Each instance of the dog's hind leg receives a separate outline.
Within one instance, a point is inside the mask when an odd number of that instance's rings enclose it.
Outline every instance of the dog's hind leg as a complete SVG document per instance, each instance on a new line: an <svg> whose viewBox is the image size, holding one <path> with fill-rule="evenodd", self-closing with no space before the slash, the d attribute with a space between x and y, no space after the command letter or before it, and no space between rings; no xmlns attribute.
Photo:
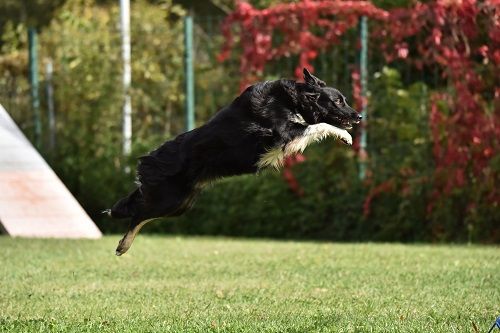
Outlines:
<svg viewBox="0 0 500 333"><path fill-rule="evenodd" d="M143 226L147 223L155 219L155 218L146 219L141 221L137 219L133 218L129 224L129 228L127 232L119 242L115 254L120 257L121 255L128 251L132 244L136 236Z"/></svg>
<svg viewBox="0 0 500 333"><path fill-rule="evenodd" d="M173 204L164 203L166 204L160 206L161 208L154 209L149 207L150 212L146 214L142 214L138 216L132 217L127 232L119 242L118 246L115 252L117 256L120 256L126 252L131 246L136 236L144 225L149 222L163 216L174 216L182 214L189 206L191 196Z"/></svg>
<svg viewBox="0 0 500 333"><path fill-rule="evenodd" d="M137 234L145 224L159 217L174 216L178 216L182 214L191 207L192 204L201 187L197 188L187 187L179 191L179 187L173 186L169 188L170 192L165 193L162 198L153 204L147 201L136 208L139 213L132 218L127 232L120 241L116 250L116 255L120 256L126 252L131 246ZM157 193L157 199L159 198L159 194Z"/></svg>

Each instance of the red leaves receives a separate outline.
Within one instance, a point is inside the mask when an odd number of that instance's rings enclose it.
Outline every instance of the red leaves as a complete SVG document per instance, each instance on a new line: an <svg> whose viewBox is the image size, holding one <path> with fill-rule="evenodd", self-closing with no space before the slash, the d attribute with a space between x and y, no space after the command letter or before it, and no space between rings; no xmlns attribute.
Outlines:
<svg viewBox="0 0 500 333"><path fill-rule="evenodd" d="M222 30L225 37L225 43L221 52L218 57L219 61L227 60L234 46L233 29L238 31L243 53L240 59L240 71L244 75L240 88L244 89L248 83L263 73L266 63L272 60L288 57L293 54L299 55L299 62L294 73L299 80L302 76L303 67L313 70L312 61L317 57L319 52L331 45L339 42L339 38L349 29L355 27L360 16L365 15L372 18L382 20L388 17L388 13L365 1L335 1L321 0L317 1L305 0L299 3L279 4L264 10L256 10L249 4L245 2L239 2L235 11L228 16L223 23ZM303 191L300 187L291 170L291 166L302 161L304 156L299 155L286 160L283 175L289 186L296 194L302 195ZM279 35L280 42L272 43L275 35ZM320 32L318 35L312 32L314 27L318 27Z"/></svg>
<svg viewBox="0 0 500 333"><path fill-rule="evenodd" d="M377 8L368 1L353 1L305 0L297 3L279 4L263 10L254 9L251 5L245 2L239 2L235 11L228 16L223 23L222 30L226 40L219 58L220 62L228 59L231 50L234 46L232 32L235 28L239 33L240 43L243 48L243 54L240 60L240 69L246 80L250 77L261 74L267 62L294 54L299 55L299 63L297 67L297 77L301 77L302 67L311 67L311 61L315 59L320 51L333 44L338 43L339 39L348 29L356 26L359 17L363 15L379 20L385 20L389 14L385 11ZM272 42L275 35L280 35L280 42ZM318 27L320 32L316 35L313 31L313 27Z"/></svg>
<svg viewBox="0 0 500 333"><path fill-rule="evenodd" d="M399 9L390 12L390 18L381 30L374 34L381 39L382 49L389 61L404 55L401 45L415 36L424 39L416 46L417 54L409 55L408 60L419 60L419 66L425 65L439 70L447 81L450 89L432 93L429 121L433 145L433 154L435 162L434 192L430 203L455 190L473 186L479 183L489 183L495 177L489 169L489 162L495 154L499 154L500 122L500 114L497 103L492 105L498 109L492 113L487 106L490 102L487 97L494 89L497 102L499 98L494 82L500 74L495 66L489 68L479 67L475 58L478 54L483 57L482 65L486 66L491 61L496 65L500 63L500 31L498 5L491 0L479 3L474 0L438 0L422 4L418 4L410 9ZM492 188L488 196L498 197L500 193L498 186ZM479 74L489 71L497 72L484 79ZM481 200L471 196L469 200Z"/></svg>
<svg viewBox="0 0 500 333"><path fill-rule="evenodd" d="M431 31L431 35L418 48L421 57L428 66L438 66L447 80L450 86L454 88L452 93L434 93L431 99L431 111L429 121L434 146L433 151L436 167L433 199L449 194L455 189L459 189L480 182L487 181L485 177L492 177L488 171L489 159L499 150L498 129L500 118L498 112L491 114L487 109L488 102L485 98L485 89L490 89L478 74L477 65L473 58L478 53L487 61L482 64L487 64L492 55L500 48L500 44L492 40L488 41L490 45L484 44L484 37L480 38L478 30L480 21L487 35L491 35L491 31L497 29L497 25L488 14L492 12L492 1L484 1L480 7L474 0L450 1L437 1L423 6L418 14L420 23ZM413 35L401 36L403 40Z"/></svg>
<svg viewBox="0 0 500 333"><path fill-rule="evenodd" d="M374 198L382 193L387 192L394 190L395 184L394 185L394 180L392 178L388 180L383 182L371 190L366 197L364 202L363 205L363 215L365 218L368 217L371 211L371 204Z"/></svg>
<svg viewBox="0 0 500 333"><path fill-rule="evenodd" d="M305 156L299 153L295 155L285 158L284 164L283 177L287 183L291 191L295 193L296 195L300 197L304 195L304 191L298 182L295 176L292 171L292 167L297 164L299 164L305 161Z"/></svg>
<svg viewBox="0 0 500 333"><path fill-rule="evenodd" d="M362 110L361 109L363 105L363 99L361 93L361 76L359 71L357 68L352 71L351 75L352 83L353 107L358 110Z"/></svg>
<svg viewBox="0 0 500 333"><path fill-rule="evenodd" d="M300 2L281 4L262 10L254 9L249 3L239 2L236 10L227 17L222 26L223 33L226 38L219 60L227 60L234 45L233 33L237 31L243 54L240 58L240 69L243 76L242 87L260 76L268 62L292 55L298 55L299 61L295 74L300 79L303 66L312 70L311 62L326 48L339 42L346 31L357 26L359 17L364 15L379 23L371 25L371 38L376 39L379 50L388 62L402 58L420 69L425 67L437 69L441 74L441 79L447 81L448 88L434 91L431 95L429 121L435 164L434 199L457 188L462 188L481 181L490 181L493 173L489 171L489 160L499 153L500 123L500 89L498 85L500 58L500 17L498 0L434 0L424 3L416 2L412 8L400 8L387 12L376 7L368 1L305 0ZM361 107L361 99L359 73L355 69L352 74L353 94L356 106ZM293 159L289 159L284 176L295 193L302 193L290 169ZM376 187L365 201L365 214L369 213L371 198L379 192L388 190L393 186L386 182ZM496 186L488 196L500 198L500 187ZM484 73L489 73L489 79L483 78Z"/></svg>

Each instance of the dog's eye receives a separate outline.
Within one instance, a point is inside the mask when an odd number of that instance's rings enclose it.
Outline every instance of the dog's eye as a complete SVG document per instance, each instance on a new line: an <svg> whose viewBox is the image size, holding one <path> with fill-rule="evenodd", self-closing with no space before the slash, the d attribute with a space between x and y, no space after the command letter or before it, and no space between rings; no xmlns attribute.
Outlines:
<svg viewBox="0 0 500 333"><path fill-rule="evenodd" d="M342 100L339 98L338 98L334 100L334 103L337 105L341 105L342 104Z"/></svg>

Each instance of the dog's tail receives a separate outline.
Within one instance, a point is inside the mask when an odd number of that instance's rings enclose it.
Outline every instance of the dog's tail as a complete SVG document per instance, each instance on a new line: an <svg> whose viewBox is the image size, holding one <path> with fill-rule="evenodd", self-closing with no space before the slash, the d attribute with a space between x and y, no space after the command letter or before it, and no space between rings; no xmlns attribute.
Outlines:
<svg viewBox="0 0 500 333"><path fill-rule="evenodd" d="M111 209L108 209L102 212L113 218L126 218L136 216L138 212L143 201L143 197L141 192L139 188L138 188L132 192L127 196L121 199L113 205Z"/></svg>

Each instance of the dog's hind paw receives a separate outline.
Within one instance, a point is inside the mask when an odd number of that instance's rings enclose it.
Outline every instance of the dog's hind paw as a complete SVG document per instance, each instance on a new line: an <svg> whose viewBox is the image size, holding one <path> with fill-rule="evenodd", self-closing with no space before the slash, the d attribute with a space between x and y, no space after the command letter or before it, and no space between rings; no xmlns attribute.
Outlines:
<svg viewBox="0 0 500 333"><path fill-rule="evenodd" d="M125 235L119 242L115 252L116 256L120 256L127 252L131 246L133 241L135 237L135 233L134 233L130 231L125 234Z"/></svg>
<svg viewBox="0 0 500 333"><path fill-rule="evenodd" d="M120 240L115 252L116 257L117 256L120 256L124 254L129 249L130 245L126 240L126 237L124 237L124 238Z"/></svg>

